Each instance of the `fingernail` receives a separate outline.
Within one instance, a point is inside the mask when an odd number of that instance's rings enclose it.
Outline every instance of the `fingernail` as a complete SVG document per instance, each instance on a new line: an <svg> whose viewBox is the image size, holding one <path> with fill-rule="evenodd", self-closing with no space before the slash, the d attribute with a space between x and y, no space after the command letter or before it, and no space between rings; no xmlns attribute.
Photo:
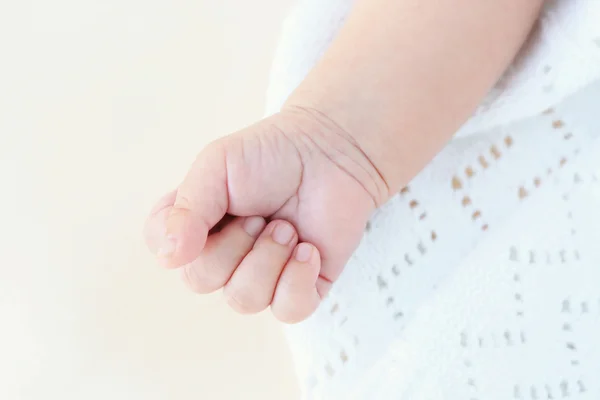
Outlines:
<svg viewBox="0 0 600 400"><path fill-rule="evenodd" d="M176 240L174 236L172 235L166 235L160 246L158 251L157 254L158 257L165 258L170 256L175 252L176 248Z"/></svg>
<svg viewBox="0 0 600 400"><path fill-rule="evenodd" d="M311 258L313 250L312 246L306 243L302 243L297 246L297 247L295 255L296 260L300 262L304 263L308 262Z"/></svg>
<svg viewBox="0 0 600 400"><path fill-rule="evenodd" d="M279 223L275 228L272 234L273 239L278 243L282 245L286 245L290 243L295 233L294 229L287 223Z"/></svg>
<svg viewBox="0 0 600 400"><path fill-rule="evenodd" d="M261 217L247 217L243 224L243 228L247 234L253 237L257 237L261 233L264 228L265 224L265 220Z"/></svg>

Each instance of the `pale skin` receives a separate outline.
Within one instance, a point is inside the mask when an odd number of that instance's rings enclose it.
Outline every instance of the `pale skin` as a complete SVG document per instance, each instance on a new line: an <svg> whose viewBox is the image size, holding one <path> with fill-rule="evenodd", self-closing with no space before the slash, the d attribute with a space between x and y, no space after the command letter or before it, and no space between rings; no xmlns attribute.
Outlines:
<svg viewBox="0 0 600 400"><path fill-rule="evenodd" d="M526 39L538 15L543 0L435 0L358 0L349 18L328 52L287 101L280 113L212 143L201 151L180 186L158 202L148 219L145 230L146 241L164 267L180 269L184 280L194 292L207 293L222 289L232 309L248 315L270 308L277 319L289 323L299 322L311 315L339 276L359 242L371 212L404 186L438 153L470 115L506 69Z"/></svg>

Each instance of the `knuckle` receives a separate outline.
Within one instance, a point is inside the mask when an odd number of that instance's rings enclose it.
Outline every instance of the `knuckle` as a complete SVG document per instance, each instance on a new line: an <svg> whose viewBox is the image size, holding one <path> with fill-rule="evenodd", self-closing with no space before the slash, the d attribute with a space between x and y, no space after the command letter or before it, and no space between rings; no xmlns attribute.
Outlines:
<svg viewBox="0 0 600 400"><path fill-rule="evenodd" d="M288 276L282 276L279 280L277 284L277 291L284 291L290 294L295 294L302 293L306 291L306 284L298 279L293 278Z"/></svg>
<svg viewBox="0 0 600 400"><path fill-rule="evenodd" d="M187 194L182 191L180 191L177 196L175 203L173 204L173 208L171 212L172 214L175 213L186 213L190 210L191 210L193 202L192 201L188 194Z"/></svg>
<svg viewBox="0 0 600 400"><path fill-rule="evenodd" d="M228 304L232 309L241 314L254 314L263 311L267 306L259 297L250 290L244 289L236 289L225 287L224 294Z"/></svg>
<svg viewBox="0 0 600 400"><path fill-rule="evenodd" d="M280 307L271 306L271 311L274 317L282 323L290 325L297 324L305 320L307 316L297 310L291 310L283 309Z"/></svg>
<svg viewBox="0 0 600 400"><path fill-rule="evenodd" d="M199 270L192 265L188 264L182 268L182 278L189 289L193 292L199 294L208 294L213 292L219 289L222 285L219 284L216 279L215 279L208 274L204 272L204 269Z"/></svg>

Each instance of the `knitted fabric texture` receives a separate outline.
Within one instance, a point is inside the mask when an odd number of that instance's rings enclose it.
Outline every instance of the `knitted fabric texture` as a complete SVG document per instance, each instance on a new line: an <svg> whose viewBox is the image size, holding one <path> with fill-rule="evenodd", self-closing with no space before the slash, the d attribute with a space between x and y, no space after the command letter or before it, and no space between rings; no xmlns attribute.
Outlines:
<svg viewBox="0 0 600 400"><path fill-rule="evenodd" d="M600 235L600 115L600 0L564 0L548 2L528 42L510 69L455 138L408 186L373 215L360 245L319 310L305 323L285 328L306 399L600 399L600 247L595 243ZM275 113L324 52L349 13L353 1L341 0L302 0L287 21L274 65L268 99L268 114Z"/></svg>

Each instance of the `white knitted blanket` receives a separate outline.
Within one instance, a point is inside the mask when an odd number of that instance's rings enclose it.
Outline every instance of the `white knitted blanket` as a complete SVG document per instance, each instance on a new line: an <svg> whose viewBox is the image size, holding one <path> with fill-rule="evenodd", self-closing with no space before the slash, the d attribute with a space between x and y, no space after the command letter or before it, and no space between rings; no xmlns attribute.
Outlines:
<svg viewBox="0 0 600 400"><path fill-rule="evenodd" d="M457 136L413 182L374 215L361 244L329 296L314 316L304 323L286 329L306 399L600 399L600 245L600 202L600 55L600 0L549 0L531 38L512 67ZM352 0L302 0L287 22L272 73L268 111L273 114L309 71L332 40L351 6Z"/></svg>

